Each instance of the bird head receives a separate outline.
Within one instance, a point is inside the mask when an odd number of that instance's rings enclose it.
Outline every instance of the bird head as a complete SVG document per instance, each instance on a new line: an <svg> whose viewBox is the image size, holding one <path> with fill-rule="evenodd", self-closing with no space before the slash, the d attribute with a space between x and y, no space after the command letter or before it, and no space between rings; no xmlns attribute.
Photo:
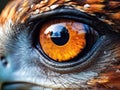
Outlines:
<svg viewBox="0 0 120 90"><path fill-rule="evenodd" d="M92 89L103 89L107 90L120 89L120 27L120 12L119 10L120 4L119 0L58 0L12 0L8 4L2 12L0 16L0 77L1 87L3 90L10 89L28 89L55 88L69 88Z"/></svg>

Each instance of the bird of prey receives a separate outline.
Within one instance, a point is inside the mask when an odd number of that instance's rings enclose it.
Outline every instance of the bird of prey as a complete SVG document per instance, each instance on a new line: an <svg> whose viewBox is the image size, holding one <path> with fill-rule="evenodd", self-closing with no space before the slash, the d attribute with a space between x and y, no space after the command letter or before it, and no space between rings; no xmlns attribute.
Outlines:
<svg viewBox="0 0 120 90"><path fill-rule="evenodd" d="M120 0L10 0L9 2L3 10L0 15L0 89L3 90L65 90L120 90Z"/></svg>

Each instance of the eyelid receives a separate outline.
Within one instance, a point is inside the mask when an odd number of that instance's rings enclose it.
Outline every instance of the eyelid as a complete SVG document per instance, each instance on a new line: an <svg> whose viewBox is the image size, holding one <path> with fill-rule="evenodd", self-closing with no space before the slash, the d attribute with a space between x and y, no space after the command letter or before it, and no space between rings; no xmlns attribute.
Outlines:
<svg viewBox="0 0 120 90"><path fill-rule="evenodd" d="M30 19L31 20L33 20L37 18L42 18L40 17L45 18L49 16L61 15L59 14L63 15L66 14L67 15L71 15L80 16L84 18L87 18L93 20L91 19L95 19L95 17L80 11L75 9L71 9L67 8L69 9L63 8L61 9L55 9L55 10L42 13L35 15L31 16Z"/></svg>
<svg viewBox="0 0 120 90"><path fill-rule="evenodd" d="M34 22L38 21L40 22L41 20L41 22L45 21L43 22L50 20L48 19L63 18L68 19L72 19L85 24L89 25L97 31L99 31L97 32L101 35L103 35L113 30L112 29L108 24L107 24L99 20L97 17L89 15L89 14L79 11L79 10L62 8L63 9L56 9L52 11L45 12L40 14L34 15L29 18L28 22L32 22L36 21ZM52 18L49 18L50 17Z"/></svg>

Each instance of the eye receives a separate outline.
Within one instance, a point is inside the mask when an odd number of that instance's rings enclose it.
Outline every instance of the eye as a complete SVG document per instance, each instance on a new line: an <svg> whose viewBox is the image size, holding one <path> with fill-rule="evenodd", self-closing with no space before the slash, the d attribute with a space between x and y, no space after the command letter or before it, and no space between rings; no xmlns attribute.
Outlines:
<svg viewBox="0 0 120 90"><path fill-rule="evenodd" d="M71 9L59 8L61 9L58 9L40 14L35 16L33 16L29 19L33 22L33 25L35 25L35 29L32 30L33 32L32 38L34 43L33 44L38 52L39 52L40 60L41 63L50 69L55 71L57 72L64 73L75 72L83 69L87 67L93 62L97 55L105 39L105 36L106 32L110 31L109 25L108 25L101 21L97 18L93 16L91 16L85 13L81 12L77 10Z"/></svg>
<svg viewBox="0 0 120 90"><path fill-rule="evenodd" d="M39 41L40 47L46 56L47 56L51 59L55 61L62 62L67 61L71 61L76 60L85 55L93 45L96 41L98 37L98 33L89 26L85 24L72 20L62 19L58 19L56 20L52 20L44 24L43 25L39 33Z"/></svg>

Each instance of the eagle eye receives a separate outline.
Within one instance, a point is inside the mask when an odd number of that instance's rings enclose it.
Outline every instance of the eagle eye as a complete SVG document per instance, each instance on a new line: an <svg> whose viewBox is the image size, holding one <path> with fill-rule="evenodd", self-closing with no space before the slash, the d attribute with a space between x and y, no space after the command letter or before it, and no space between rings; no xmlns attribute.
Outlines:
<svg viewBox="0 0 120 90"><path fill-rule="evenodd" d="M92 62L94 61L93 57L95 56L97 51L99 50L101 45L104 40L106 32L107 31L109 31L108 25L101 21L97 18L89 15L85 13L81 12L77 10L71 9L67 9L61 8L63 9L57 9L53 11L45 12L41 14L31 17L32 22L38 23L35 25L35 29L33 31L33 37L32 37L34 44L33 44L38 51L39 51L40 57L40 61L46 66L56 71L69 72L78 70L87 66Z"/></svg>

